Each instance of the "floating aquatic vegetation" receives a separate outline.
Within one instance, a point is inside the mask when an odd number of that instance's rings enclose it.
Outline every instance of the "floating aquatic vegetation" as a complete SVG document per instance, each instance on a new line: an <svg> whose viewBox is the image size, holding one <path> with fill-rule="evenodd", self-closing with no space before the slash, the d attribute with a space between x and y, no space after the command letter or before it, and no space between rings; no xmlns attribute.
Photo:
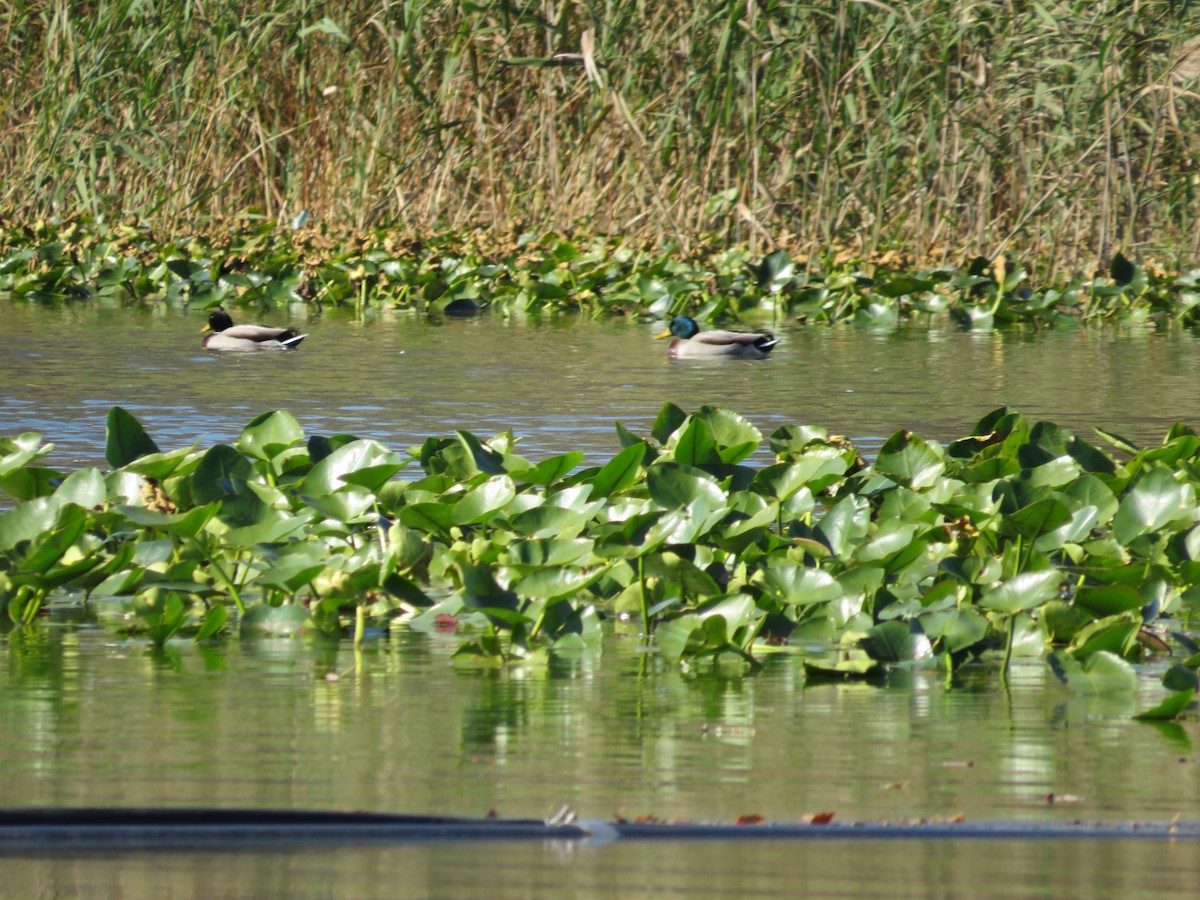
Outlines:
<svg viewBox="0 0 1200 900"><path fill-rule="evenodd" d="M91 467L68 473L38 465L50 448L31 432L0 441L0 486L17 504L0 515L0 590L9 627L34 627L48 608L116 603L130 612L113 626L160 643L182 636L211 641L235 633L351 632L362 642L368 622L457 635L460 661L493 665L541 661L556 653L596 652L603 619L612 617L687 670L730 661L752 672L795 635L824 635L827 651L797 640L809 678L882 677L895 668L936 667L948 672L976 660L993 660L1003 675L1016 655L1043 655L1065 686L1086 693L1136 690L1136 664L1179 654L1162 681L1177 696L1145 715L1172 718L1185 710L1197 686L1198 647L1175 623L1200 591L1200 436L1177 424L1158 447L1136 448L1117 436L1102 436L1118 450L1110 453L1058 426L998 408L949 447L900 430L867 462L851 443L813 427L783 427L767 437L738 413L706 406L690 414L668 403L644 437L617 425L622 450L604 464L587 466L578 452L533 462L518 455L511 431L486 440L464 431L401 452L353 435L309 436L286 410L260 414L232 443L162 452L135 417L117 407L108 415L107 472ZM751 464L766 445L774 460Z"/></svg>
<svg viewBox="0 0 1200 900"><path fill-rule="evenodd" d="M261 311L291 304L389 308L426 316L496 314L631 315L665 321L683 313L704 322L779 321L892 329L904 323L942 320L971 331L1010 326L1070 327L1089 322L1194 324L1200 314L1200 271L1174 277L1115 254L1106 273L1034 286L1026 269L1012 257L976 258L960 266L908 272L836 257L797 260L778 249L758 258L743 248L722 248L684 256L671 246L651 253L610 239L572 241L553 234L525 234L510 244L485 243L477 236L445 235L415 244L382 232L366 237L331 238L319 229L278 229L269 222L182 240L162 240L146 227L71 221L0 230L0 298L29 302L162 302L206 309L241 307Z"/></svg>

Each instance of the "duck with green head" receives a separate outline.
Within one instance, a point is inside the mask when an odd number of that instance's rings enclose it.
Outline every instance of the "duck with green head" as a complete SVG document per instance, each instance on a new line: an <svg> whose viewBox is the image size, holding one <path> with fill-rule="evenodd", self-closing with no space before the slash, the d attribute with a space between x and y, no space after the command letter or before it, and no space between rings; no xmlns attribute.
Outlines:
<svg viewBox="0 0 1200 900"><path fill-rule="evenodd" d="M298 333L295 329L250 325L234 325L228 313L218 308L212 312L202 332L210 332L202 339L202 346L207 350L230 351L286 350L295 349L308 335Z"/></svg>
<svg viewBox="0 0 1200 900"><path fill-rule="evenodd" d="M701 331L695 320L690 317L681 315L673 318L668 329L659 335L657 339L672 338L666 351L669 359L703 359L726 358L765 359L779 341L770 333L750 333L721 330Z"/></svg>

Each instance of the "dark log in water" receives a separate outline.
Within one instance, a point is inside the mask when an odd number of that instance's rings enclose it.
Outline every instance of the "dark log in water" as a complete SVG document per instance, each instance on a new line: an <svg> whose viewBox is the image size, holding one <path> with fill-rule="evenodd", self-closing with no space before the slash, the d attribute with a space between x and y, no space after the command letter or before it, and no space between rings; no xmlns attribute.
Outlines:
<svg viewBox="0 0 1200 900"><path fill-rule="evenodd" d="M1200 822L1142 822L898 821L823 822L738 824L602 821L570 819L561 822L532 819L474 818L353 812L185 808L30 808L0 810L0 853L14 854L42 851L90 849L121 850L166 849L262 849L264 844L327 843L349 844L389 842L531 840L606 842L614 840L737 840L876 839L941 840L948 839L1200 839Z"/></svg>

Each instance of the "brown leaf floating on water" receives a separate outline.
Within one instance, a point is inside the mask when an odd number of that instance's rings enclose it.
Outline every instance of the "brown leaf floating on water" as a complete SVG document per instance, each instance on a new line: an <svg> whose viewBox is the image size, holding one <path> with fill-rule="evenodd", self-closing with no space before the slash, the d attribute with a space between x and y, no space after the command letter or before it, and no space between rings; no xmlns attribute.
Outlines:
<svg viewBox="0 0 1200 900"><path fill-rule="evenodd" d="M754 814L745 814L738 817L736 824L740 826L744 826L761 825L766 821L762 815Z"/></svg>
<svg viewBox="0 0 1200 900"><path fill-rule="evenodd" d="M829 824L835 816L835 812L822 812L803 815L801 821L806 824L821 825Z"/></svg>
<svg viewBox="0 0 1200 900"><path fill-rule="evenodd" d="M1145 627L1143 627L1138 630L1137 639L1138 643L1152 651L1164 653L1170 653L1171 649L1169 643L1159 634Z"/></svg>

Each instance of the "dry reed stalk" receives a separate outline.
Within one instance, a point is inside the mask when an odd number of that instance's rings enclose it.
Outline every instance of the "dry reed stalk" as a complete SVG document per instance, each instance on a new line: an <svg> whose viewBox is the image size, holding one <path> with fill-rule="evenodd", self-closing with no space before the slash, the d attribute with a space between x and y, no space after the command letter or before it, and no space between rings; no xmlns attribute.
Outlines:
<svg viewBox="0 0 1200 900"><path fill-rule="evenodd" d="M857 243L866 249L907 244L947 254L1024 249L1020 242L1079 229L1075 247L1061 250L1064 266L1119 246L1145 246L1178 258L1197 252L1194 178L1200 153L1195 14L1171 2L999 4L849 2L820 7L798 2L672 5L610 0L601 10L563 0L521 9L500 0L465 8L444 0L255 2L163 0L152 17L131 0L109 0L86 15L76 2L13 0L0 17L0 205L8 214L35 217L81 210L113 216L134 213L165 223L185 223L246 208L281 217L308 208L321 221L364 228L401 222L411 230L526 221L531 228L637 228L636 239L688 242L710 228L727 240L768 245L787 233L812 246ZM712 218L704 212L711 199L733 188L745 211Z"/></svg>

